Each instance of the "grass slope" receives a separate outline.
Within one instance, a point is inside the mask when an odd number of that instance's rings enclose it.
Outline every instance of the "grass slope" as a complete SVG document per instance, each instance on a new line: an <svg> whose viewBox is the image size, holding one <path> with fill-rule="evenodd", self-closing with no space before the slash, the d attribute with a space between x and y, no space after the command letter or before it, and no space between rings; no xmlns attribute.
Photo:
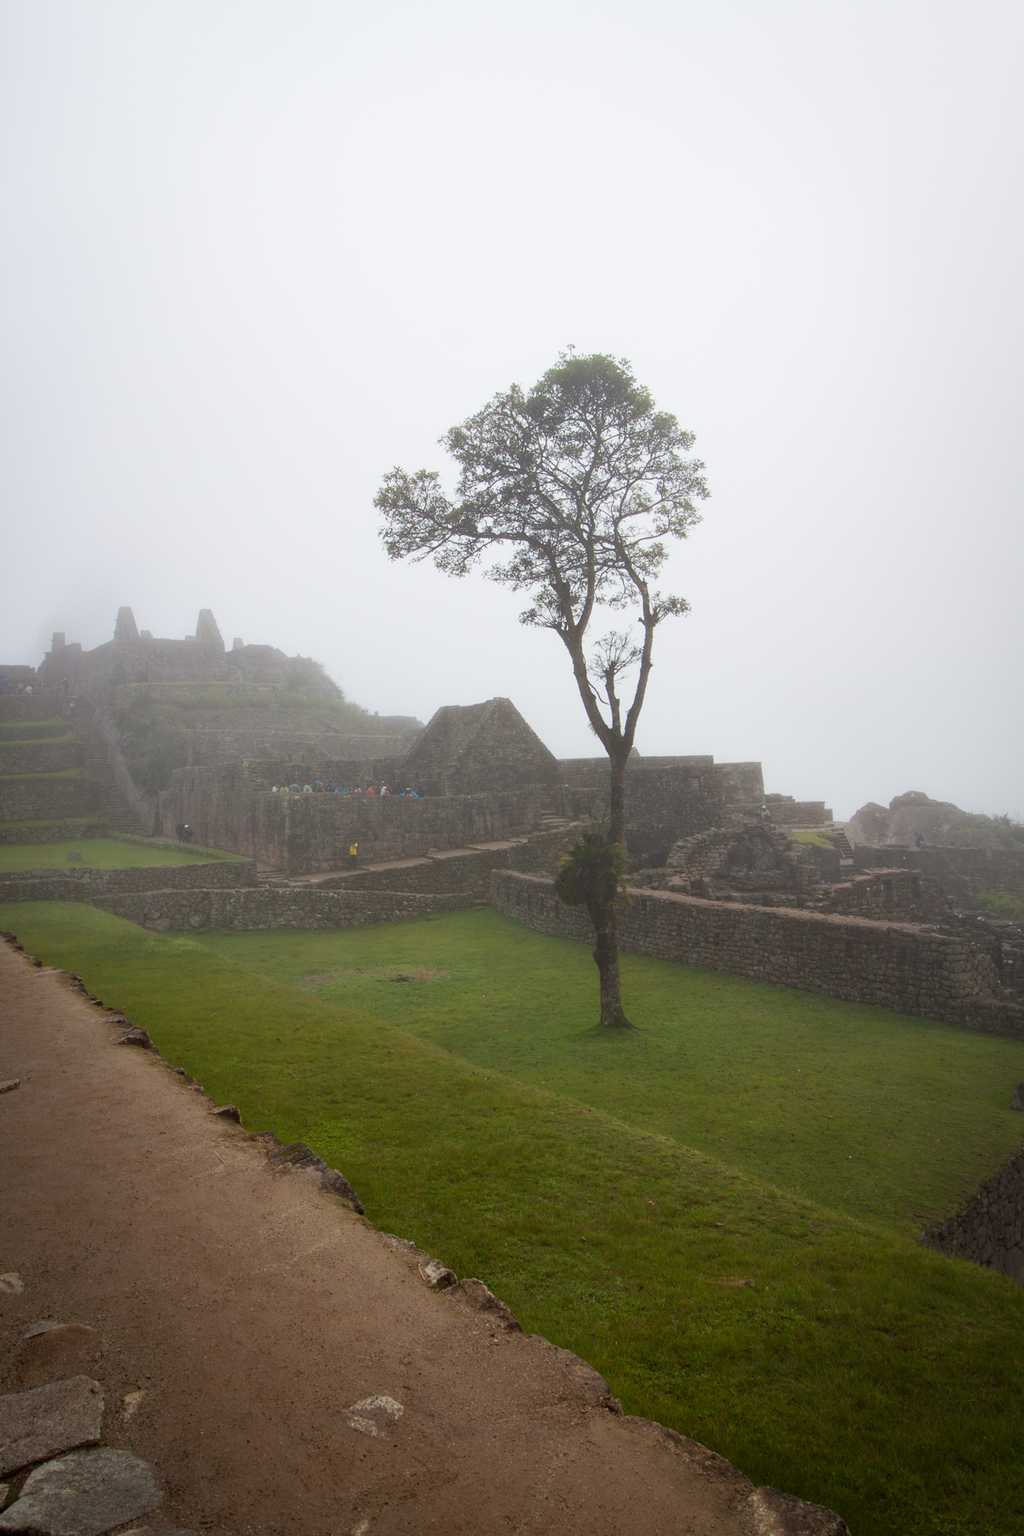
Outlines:
<svg viewBox="0 0 1024 1536"><path fill-rule="evenodd" d="M675 1134L653 1120L668 1113L669 1089L639 1124L644 1098L631 1084L672 1074L654 979L661 968L687 990L694 972L630 958L625 981L643 1032L609 1042L588 1032L593 977L577 1020L575 947L526 934L485 912L349 934L198 940L150 934L81 905L0 906L0 920L44 960L80 970L88 986L150 1029L165 1054L198 1076L215 1096L238 1102L247 1124L308 1141L353 1179L374 1222L420 1241L463 1273L481 1274L513 1307L526 1325L577 1351L606 1373L628 1409L661 1419L727 1454L752 1476L840 1509L859 1536L1011 1536L1024 1515L1020 1374L1024 1363L1024 1293L996 1275L928 1253L906 1236L902 1211L872 1222L838 1211L832 1186L813 1201L780 1187L789 1155L783 1146L763 1176L694 1147L681 1117ZM749 1056L733 1047L743 1010L723 992L716 999L719 1068L710 1073L712 1027L695 1024L696 1009L677 1008L677 1030L708 1036L686 1056L689 1095L704 1094L706 1127L748 1088ZM962 1093L974 1075L1019 1070L1020 1056L960 1055L957 1044L999 1046L929 1029L913 1035L919 1056L946 1050ZM414 951L450 977L396 984L385 977ZM448 1025L457 968L468 945L479 979L460 982L474 997ZM477 1044L490 1035L507 1058L502 1067L465 1057L475 1009ZM535 1017L533 1046L510 1030L502 996L511 987L514 1012ZM293 977L346 970L346 1002L313 989L338 987L341 977L298 985ZM784 1096L785 1062L775 1090L756 1081L751 1110ZM984 1092L968 1125L956 1124L955 1142L983 1132ZM873 1010L847 1009L847 1037L870 1021ZM865 1067L852 1058L834 1066L851 1083ZM908 1120L917 1112L910 1080L903 1090ZM806 1062L811 1021L804 1017L799 1051ZM909 1022L887 1015L892 1043ZM811 999L823 1017L845 1006ZM610 1101L611 1074L617 1074L622 1101ZM821 1045L834 1051L843 1038L837 1029ZM817 1094L808 1113L826 1126ZM285 967L278 939L295 943ZM924 1117L933 1115L935 1089L928 1089ZM573 1077L572 1054L588 1063Z"/></svg>
<svg viewBox="0 0 1024 1536"><path fill-rule="evenodd" d="M146 844L106 838L89 838L50 843L12 844L0 845L0 873L50 869L65 869L85 867L104 869L173 866L228 860L238 857L228 853L196 847L185 848L164 844ZM79 852L81 859L69 861L69 852Z"/></svg>
<svg viewBox="0 0 1024 1536"><path fill-rule="evenodd" d="M591 1028L595 1009L595 972L588 948L574 941L545 938L485 910L452 915L442 923L406 923L340 933L290 932L202 936L206 946L271 980L304 986L338 1005L359 1008L435 1042L465 1060L559 1092L651 1132L665 1134L818 1203L915 1233L934 1217L947 1214L1017 1148L1024 1126L1009 1106L1013 1087L1024 1075L1024 1045L866 1006L638 956L622 956L623 985L629 1008L643 1028L625 1037ZM393 983L390 976L439 972L422 983Z"/></svg>

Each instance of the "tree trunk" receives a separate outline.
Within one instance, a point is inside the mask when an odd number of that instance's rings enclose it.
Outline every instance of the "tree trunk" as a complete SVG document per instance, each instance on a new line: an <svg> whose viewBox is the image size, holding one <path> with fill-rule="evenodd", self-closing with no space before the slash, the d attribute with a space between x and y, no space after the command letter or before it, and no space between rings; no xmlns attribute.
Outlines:
<svg viewBox="0 0 1024 1536"><path fill-rule="evenodd" d="M604 913L592 912L591 917L595 927L595 945L593 956L599 971L600 1023L603 1027L629 1029L633 1027L622 1007L615 906L611 902Z"/></svg>
<svg viewBox="0 0 1024 1536"><path fill-rule="evenodd" d="M593 956L599 972L600 1022L605 1028L633 1028L623 1008L621 998L616 907L612 899L594 905L590 914L595 930L595 945ZM618 753L610 756L611 781L608 832L609 843L624 845L624 820L626 756Z"/></svg>

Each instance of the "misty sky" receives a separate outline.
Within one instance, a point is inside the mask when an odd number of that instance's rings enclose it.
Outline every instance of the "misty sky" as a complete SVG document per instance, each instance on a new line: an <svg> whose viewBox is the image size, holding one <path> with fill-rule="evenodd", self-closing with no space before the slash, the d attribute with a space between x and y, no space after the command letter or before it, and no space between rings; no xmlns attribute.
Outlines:
<svg viewBox="0 0 1024 1536"><path fill-rule="evenodd" d="M673 556L668 586L689 596L694 612L661 630L639 749L764 761L768 789L830 801L839 814L914 787L978 810L1024 816L1020 495L1022 6L937 0L632 0L398 3L388 0L0 0L2 369L0 662L38 662L54 628L90 646L109 638L119 603L156 634L190 633L200 606L213 607L223 632L319 658L353 699L383 713L430 715L437 706L508 694L557 754L596 754L559 641L515 623L523 599L475 578L456 583L427 567L390 565L380 548L372 496L388 467L445 467L437 437L515 380L529 386L566 345L628 357L659 403L695 433L712 489L702 524Z"/></svg>

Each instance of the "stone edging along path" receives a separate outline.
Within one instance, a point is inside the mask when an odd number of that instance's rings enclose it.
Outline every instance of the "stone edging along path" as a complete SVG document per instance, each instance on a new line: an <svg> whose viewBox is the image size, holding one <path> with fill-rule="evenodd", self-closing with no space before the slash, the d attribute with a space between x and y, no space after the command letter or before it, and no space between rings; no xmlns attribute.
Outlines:
<svg viewBox="0 0 1024 1536"><path fill-rule="evenodd" d="M11 1173L6 1237L20 1270L0 1277L9 1316L0 1343L11 1347L0 1408L0 1460L12 1477L0 1504L0 1531L92 1536L115 1530L172 1536L151 1514L166 1490L165 1508L198 1536L410 1536L430 1528L471 1536L558 1531L566 1536L727 1536L849 1536L836 1514L753 1483L717 1454L651 1421L624 1415L603 1379L582 1360L521 1329L509 1310L480 1279L459 1280L442 1262L370 1226L348 1181L307 1147L244 1131L232 1106L212 1107L199 1084L175 1080L143 1030L87 993L79 977L34 967L13 940L0 950L0 985L15 1002L0 1033L9 1090L0 1097L0 1156ZM88 1512L69 1522L67 1500L89 1496Z"/></svg>

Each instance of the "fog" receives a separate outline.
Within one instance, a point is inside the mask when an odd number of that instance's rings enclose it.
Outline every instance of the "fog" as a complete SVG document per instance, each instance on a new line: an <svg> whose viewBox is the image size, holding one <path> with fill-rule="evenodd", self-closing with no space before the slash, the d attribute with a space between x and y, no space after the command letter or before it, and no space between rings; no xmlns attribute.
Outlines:
<svg viewBox="0 0 1024 1536"><path fill-rule="evenodd" d="M558 639L516 624L522 600L476 577L455 583L427 566L390 565L380 547L372 495L391 466L445 468L438 437L515 380L529 386L567 344L626 357L660 403L696 434L712 490L701 525L672 555L669 587L688 596L693 613L662 628L638 749L764 761L768 789L828 801L842 814L913 787L977 810L1024 816L1020 498L1021 198L1021 6L936 0L618 3L310 0L4 0L0 73L3 377L1 662L39 662L54 628L89 647L109 638L120 603L157 635L185 635L208 605L225 633L319 658L352 699L381 712L429 716L437 706L508 694L558 755L596 753Z"/></svg>

